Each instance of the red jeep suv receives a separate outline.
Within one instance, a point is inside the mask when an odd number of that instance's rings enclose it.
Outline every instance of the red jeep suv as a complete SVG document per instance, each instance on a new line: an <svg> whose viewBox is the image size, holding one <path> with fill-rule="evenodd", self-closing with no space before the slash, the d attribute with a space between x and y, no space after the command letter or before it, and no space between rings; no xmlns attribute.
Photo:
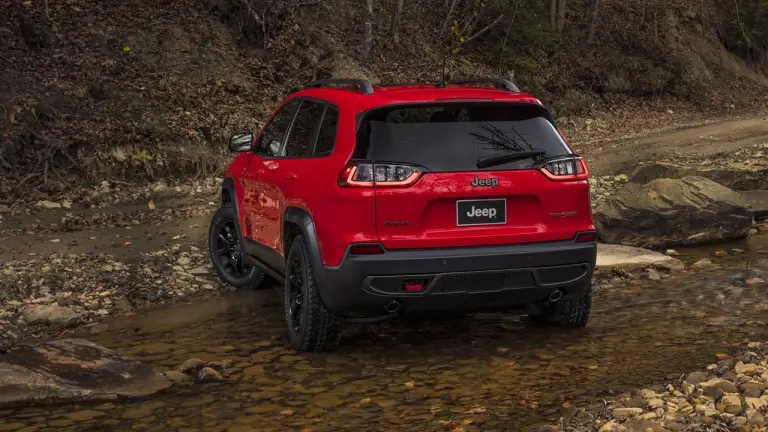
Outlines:
<svg viewBox="0 0 768 432"><path fill-rule="evenodd" d="M232 136L229 146L238 153L225 172L220 205L208 230L210 255L220 279L239 288L261 285L265 274L283 283L285 312L291 346L301 351L322 351L337 347L343 322L368 322L416 311L446 312L525 311L533 322L571 328L585 327L591 308L591 280L596 258L596 234L591 215L587 165L574 153L539 100L518 90L508 79L474 79L415 85L373 86L365 79L318 80L287 96L258 136L247 133Z"/></svg>

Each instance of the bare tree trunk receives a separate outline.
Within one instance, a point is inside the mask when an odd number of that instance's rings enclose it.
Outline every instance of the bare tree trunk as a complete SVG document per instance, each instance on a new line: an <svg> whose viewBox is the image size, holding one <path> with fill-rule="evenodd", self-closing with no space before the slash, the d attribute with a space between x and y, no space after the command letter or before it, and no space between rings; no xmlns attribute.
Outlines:
<svg viewBox="0 0 768 432"><path fill-rule="evenodd" d="M396 0L396 9L393 14L392 21L392 30L391 28L394 44L399 45L400 44L399 35L399 30L402 13L404 4L404 0Z"/></svg>
<svg viewBox="0 0 768 432"><path fill-rule="evenodd" d="M556 29L557 23L557 14L558 0L551 0L550 9L550 21L551 27L552 29Z"/></svg>
<svg viewBox="0 0 768 432"><path fill-rule="evenodd" d="M364 40L363 53L365 57L369 57L372 53L373 37L372 33L373 17L373 0L366 0L366 6L364 28Z"/></svg>
<svg viewBox="0 0 768 432"><path fill-rule="evenodd" d="M42 3L43 3L44 15L44 16L47 22L48 20L49 22L50 18L49 4L48 0L43 0Z"/></svg>
<svg viewBox="0 0 768 432"><path fill-rule="evenodd" d="M591 20L588 33L587 44L591 44L593 42L595 35L598 23L599 12L600 0L594 0L592 12Z"/></svg>
<svg viewBox="0 0 768 432"><path fill-rule="evenodd" d="M445 20L440 30L439 37L442 37L445 33L451 21L451 18L456 7L459 1L460 0L452 0Z"/></svg>
<svg viewBox="0 0 768 432"><path fill-rule="evenodd" d="M562 32L564 28L565 24L566 14L566 8L567 0L559 0L558 14L557 29L558 32Z"/></svg>

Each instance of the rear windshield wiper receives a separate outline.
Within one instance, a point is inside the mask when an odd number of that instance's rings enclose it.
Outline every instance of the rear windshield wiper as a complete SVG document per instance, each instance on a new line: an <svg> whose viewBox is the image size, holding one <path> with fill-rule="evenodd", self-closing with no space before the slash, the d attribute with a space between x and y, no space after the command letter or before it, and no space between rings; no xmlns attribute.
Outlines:
<svg viewBox="0 0 768 432"><path fill-rule="evenodd" d="M541 156L547 153L544 151L528 151L524 152L520 152L512 154L508 154L483 158L479 159L476 164L477 168L486 168L507 163L513 161Z"/></svg>

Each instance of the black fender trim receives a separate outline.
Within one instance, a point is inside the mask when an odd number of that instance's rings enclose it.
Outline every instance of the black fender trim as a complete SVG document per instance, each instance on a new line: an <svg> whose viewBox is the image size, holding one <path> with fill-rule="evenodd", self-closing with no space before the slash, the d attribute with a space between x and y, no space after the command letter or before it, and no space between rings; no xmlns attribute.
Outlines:
<svg viewBox="0 0 768 432"><path fill-rule="evenodd" d="M314 278L322 299L327 291L327 281L317 234L314 222L309 214L306 210L295 207L288 207L285 212L283 223L290 222L299 226L305 238L307 244L312 266L314 270ZM287 255L287 250L283 252Z"/></svg>
<svg viewBox="0 0 768 432"><path fill-rule="evenodd" d="M229 193L231 200L231 204L234 209L236 217L235 221L235 225L238 236L242 244L243 239L244 239L240 225L240 215L236 193L235 184L233 178L224 178L222 186L222 192L220 198L220 205L224 205L223 198L223 193L225 190Z"/></svg>
<svg viewBox="0 0 768 432"><path fill-rule="evenodd" d="M235 187L235 181L231 178L224 178L222 186L222 192L220 205L224 205L223 196L224 191L228 191L236 216L235 225L237 234L243 249L243 259L247 264L258 267L275 279L279 281L283 281L282 266L278 266L276 270L268 264L277 262L273 256L278 254L254 241L245 237L240 226L240 212ZM282 261L282 257L280 257L279 261Z"/></svg>

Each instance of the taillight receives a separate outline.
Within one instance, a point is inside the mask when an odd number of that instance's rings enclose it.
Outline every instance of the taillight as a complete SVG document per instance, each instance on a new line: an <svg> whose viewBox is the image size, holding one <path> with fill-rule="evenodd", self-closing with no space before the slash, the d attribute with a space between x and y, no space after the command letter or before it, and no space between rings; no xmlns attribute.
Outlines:
<svg viewBox="0 0 768 432"><path fill-rule="evenodd" d="M556 181L564 181L583 180L588 178L589 172L585 161L579 157L569 157L548 162L541 166L541 172L551 180Z"/></svg>
<svg viewBox="0 0 768 432"><path fill-rule="evenodd" d="M374 185L384 187L402 187L409 186L416 182L424 171L422 168L401 164L387 164L358 163L348 165L343 171L340 179L339 184L343 186L360 187L370 187Z"/></svg>

